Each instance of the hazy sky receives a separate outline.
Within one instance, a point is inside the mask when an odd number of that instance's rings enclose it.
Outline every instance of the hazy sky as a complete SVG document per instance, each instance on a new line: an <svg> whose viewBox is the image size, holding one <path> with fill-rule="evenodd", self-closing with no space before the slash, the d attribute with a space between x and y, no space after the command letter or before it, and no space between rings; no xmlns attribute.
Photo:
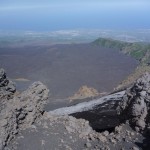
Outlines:
<svg viewBox="0 0 150 150"><path fill-rule="evenodd" d="M150 2L147 0L23 0L0 0L0 30L24 30L45 31L67 29L88 29L88 28L92 29L96 28L97 29L145 29L150 28Z"/></svg>

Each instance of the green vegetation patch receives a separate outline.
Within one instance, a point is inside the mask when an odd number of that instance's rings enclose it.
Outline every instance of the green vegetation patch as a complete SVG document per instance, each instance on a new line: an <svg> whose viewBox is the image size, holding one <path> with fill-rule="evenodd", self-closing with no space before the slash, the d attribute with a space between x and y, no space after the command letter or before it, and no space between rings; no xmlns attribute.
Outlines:
<svg viewBox="0 0 150 150"><path fill-rule="evenodd" d="M109 48L113 48L117 49L126 54L129 55L134 58L138 60L142 64L149 63L150 61L150 44L147 43L137 42L132 43L121 41L110 39L100 38L96 40L93 43L93 44L98 45L102 47Z"/></svg>
<svg viewBox="0 0 150 150"><path fill-rule="evenodd" d="M122 49L123 47L131 45L131 43L124 42L111 39L100 38L98 39L93 42L94 44L102 46L108 48L113 48Z"/></svg>
<svg viewBox="0 0 150 150"><path fill-rule="evenodd" d="M138 51L135 50L133 51L132 52L131 50L130 55L138 60L140 60L144 57L145 53L145 51L141 50L136 50Z"/></svg>

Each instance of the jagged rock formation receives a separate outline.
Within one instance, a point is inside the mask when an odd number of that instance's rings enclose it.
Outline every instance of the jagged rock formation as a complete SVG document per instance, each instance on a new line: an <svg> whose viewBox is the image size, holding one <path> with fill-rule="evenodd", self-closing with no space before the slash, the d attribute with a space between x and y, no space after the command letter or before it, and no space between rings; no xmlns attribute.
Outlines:
<svg viewBox="0 0 150 150"><path fill-rule="evenodd" d="M149 121L150 105L150 75L149 73L145 73L142 77L137 80L131 88L127 89L122 101L118 107L118 112L124 120L129 120L129 124L137 130L137 131L146 129L149 125L150 119Z"/></svg>
<svg viewBox="0 0 150 150"><path fill-rule="evenodd" d="M4 70L5 69L0 69L0 86L1 94L5 94L8 93L6 94L10 93L10 94L15 92L16 90L16 89L13 82L9 80L6 76L6 74Z"/></svg>
<svg viewBox="0 0 150 150"><path fill-rule="evenodd" d="M10 87L14 84L7 79L5 71L2 69L0 69L0 91L1 95L0 100L0 104L4 104L5 107L1 107L0 118L0 149L3 150L20 150L31 149L29 150L38 149L69 149L67 150L76 149L99 149L103 150L105 149L109 150L124 149L138 149L136 143L140 143L144 137L140 134L132 129L128 124L121 124L116 127L113 132L106 131L99 133L93 130L89 122L83 119L77 119L73 117L66 115L62 116L46 112L43 111L43 107L46 102L48 95L49 90L40 82L36 82L31 85L28 89L20 94L16 95L14 86ZM150 92L150 76L147 72L142 78L138 79L132 87L127 90L118 108L118 112L125 120L129 120L130 125L139 131L140 129L143 130L148 128L150 123L149 121L150 119L149 115L150 111L150 102L149 98ZM20 130L30 131L26 137L26 133L24 139L16 138L13 144L12 140L18 132L22 136L23 131ZM21 148L16 146L20 140L23 140L23 144L20 144ZM32 139L27 140L30 136ZM32 148L32 141L34 146ZM33 133L36 136L32 136ZM37 144L34 144L36 140ZM108 100L104 98L105 101Z"/></svg>
<svg viewBox="0 0 150 150"><path fill-rule="evenodd" d="M9 99L13 98L13 96L16 90L14 83L11 81L6 77L6 73L5 73L4 69L0 69L0 113L3 108L4 108L6 103L7 103Z"/></svg>
<svg viewBox="0 0 150 150"><path fill-rule="evenodd" d="M7 79L5 71L2 68L0 71L0 94L1 92L0 102L1 104L5 103L5 107L1 107L0 120L0 149L4 149L4 148L8 143L15 135L19 130L27 128L37 120L38 120L43 113L43 107L46 102L48 95L49 90L40 82L36 82L31 85L28 89L19 95L10 98L10 95L14 95L15 89L12 82Z"/></svg>

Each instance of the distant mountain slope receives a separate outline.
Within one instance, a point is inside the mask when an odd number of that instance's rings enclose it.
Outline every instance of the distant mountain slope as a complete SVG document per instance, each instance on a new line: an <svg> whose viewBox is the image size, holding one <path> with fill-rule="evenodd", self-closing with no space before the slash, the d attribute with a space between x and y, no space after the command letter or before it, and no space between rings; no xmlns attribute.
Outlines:
<svg viewBox="0 0 150 150"><path fill-rule="evenodd" d="M139 61L140 61L141 64L149 64L150 62L150 44L146 43L136 42L132 43L126 42L110 39L102 38L100 38L96 40L92 43L106 48L111 48L118 49L122 52L133 57Z"/></svg>
<svg viewBox="0 0 150 150"><path fill-rule="evenodd" d="M150 72L150 45L149 43L133 42L135 43L125 42L117 40L103 38L99 38L92 43L101 47L110 48L112 48L120 50L121 52L126 54L129 55L134 58L140 62L139 65L132 74L128 76L125 80L120 83L116 89L116 90L125 89L123 88L127 87L140 77L144 72Z"/></svg>

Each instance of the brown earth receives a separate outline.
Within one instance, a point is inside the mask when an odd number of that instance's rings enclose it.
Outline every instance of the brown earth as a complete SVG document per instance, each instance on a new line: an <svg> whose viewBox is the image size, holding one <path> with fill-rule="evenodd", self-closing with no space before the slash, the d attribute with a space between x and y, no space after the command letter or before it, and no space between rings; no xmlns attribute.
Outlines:
<svg viewBox="0 0 150 150"><path fill-rule="evenodd" d="M114 49L104 48L90 44L70 44L48 45L42 45L27 45L12 47L0 47L0 65L5 69L12 79L23 78L27 79L31 81L41 81L49 87L51 91L51 95L52 99L63 99L72 96L78 89L84 85L86 85L95 89L100 93L105 92L110 92L136 68L137 62L132 58L121 53ZM22 88L23 90L28 87L31 82L21 83L19 80L19 88ZM18 86L18 80L17 83Z"/></svg>
<svg viewBox="0 0 150 150"><path fill-rule="evenodd" d="M89 87L85 85L79 88L79 89L73 96L69 97L69 100L72 101L78 99L84 99L90 97L95 97L100 95L100 93L95 89L91 87Z"/></svg>
<svg viewBox="0 0 150 150"><path fill-rule="evenodd" d="M142 73L149 72L150 74L150 66L148 65L140 65L132 72L134 73L132 73L124 80L115 88L115 90L119 90L124 89L127 87L128 87L132 84L139 78L144 74Z"/></svg>

